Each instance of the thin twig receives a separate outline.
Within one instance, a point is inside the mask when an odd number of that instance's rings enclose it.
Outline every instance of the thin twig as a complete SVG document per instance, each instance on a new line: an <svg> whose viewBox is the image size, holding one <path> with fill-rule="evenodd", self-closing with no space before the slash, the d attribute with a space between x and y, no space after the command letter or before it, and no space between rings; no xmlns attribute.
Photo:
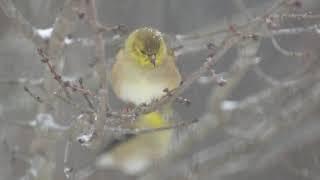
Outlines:
<svg viewBox="0 0 320 180"><path fill-rule="evenodd" d="M75 103L68 98L65 97L61 95L57 92L54 92L53 95L59 100L60 100L66 104L70 105L72 108L80 112L85 113L94 113L94 111L90 109L84 108L82 108L80 104Z"/></svg>
<svg viewBox="0 0 320 180"><path fill-rule="evenodd" d="M265 81L272 86L276 86L280 84L280 82L272 77L268 75L257 65L253 68L253 71L261 78Z"/></svg>
<svg viewBox="0 0 320 180"><path fill-rule="evenodd" d="M62 76L57 72L54 66L51 62L49 58L44 51L44 50L39 48L38 50L38 54L42 57L41 62L45 64L46 64L49 69L50 73L53 75L53 79L57 81L61 87L65 89L65 88L69 88L74 92L78 92L83 95L87 95L94 96L94 95L90 90L82 88L79 86L75 84L68 81L63 80ZM68 92L67 89L66 92Z"/></svg>
<svg viewBox="0 0 320 180"><path fill-rule="evenodd" d="M98 95L99 100L98 109L97 113L98 115L97 121L95 121L95 126L97 141L102 142L102 137L103 139L105 133L103 129L105 124L105 119L107 112L111 110L109 102L108 81L109 80L108 76L108 72L110 68L108 63L106 63L105 43L103 35L103 31L100 30L102 26L98 19L97 15L96 2L95 0L86 0L82 3L84 3L85 10L85 14L87 18L89 24L94 33L95 49L95 57L97 61L96 68L97 73L99 78L99 82L100 88Z"/></svg>
<svg viewBox="0 0 320 180"><path fill-rule="evenodd" d="M289 19L306 20L316 20L320 19L320 14L313 14L309 12L305 12L307 13L297 14L278 14L270 15L270 18L281 19L281 20L285 19Z"/></svg>
<svg viewBox="0 0 320 180"><path fill-rule="evenodd" d="M91 101L88 96L88 94L83 94L83 96L85 99L89 107L93 110L95 110L95 109L92 102ZM83 80L81 77L79 80L80 88L85 89L83 84Z"/></svg>
<svg viewBox="0 0 320 180"><path fill-rule="evenodd" d="M286 56L299 57L301 57L305 54L301 52L290 51L283 48L282 48L274 36L270 33L270 37L273 45L277 51Z"/></svg>
<svg viewBox="0 0 320 180"><path fill-rule="evenodd" d="M155 132L167 130L179 128L189 126L192 124L199 122L199 120L197 119L193 119L195 120L185 122L181 122L176 124L171 125L157 128L131 128L113 127L106 127L106 130L110 130L111 131L120 133L124 135L137 135L149 133L153 133Z"/></svg>
<svg viewBox="0 0 320 180"><path fill-rule="evenodd" d="M51 36L49 40L48 49L47 51L49 56L54 58L53 63L56 64L62 60L61 58L65 44L65 38L69 35L74 31L74 27L77 19L76 13L74 11L79 5L78 0L67 0L64 2L64 6L62 10L56 18L56 20L53 26L53 30Z"/></svg>
<svg viewBox="0 0 320 180"><path fill-rule="evenodd" d="M35 94L32 92L31 91L27 86L24 86L24 91L29 95L37 102L41 104L45 104L51 108L49 109L54 109L53 105L44 100L39 96Z"/></svg>
<svg viewBox="0 0 320 180"><path fill-rule="evenodd" d="M184 105L189 106L191 105L191 101L189 99L179 96L181 97L177 97L175 101L176 102L177 102ZM173 91L171 91L167 88L162 91L166 93L166 96L171 96Z"/></svg>
<svg viewBox="0 0 320 180"><path fill-rule="evenodd" d="M72 180L74 175L73 170L73 168L68 166L69 161L70 157L70 152L72 151L70 151L72 143L69 139L66 143L65 147L64 156L64 161L63 159L64 167L64 172L67 179L71 179Z"/></svg>
<svg viewBox="0 0 320 180"><path fill-rule="evenodd" d="M300 27L286 28L274 30L270 30L272 34L272 35L276 36L283 35L294 35L304 33L313 33L320 34L320 24L316 24L312 25L304 27ZM263 35L259 35L262 36L263 38ZM267 35L266 37L268 37Z"/></svg>
<svg viewBox="0 0 320 180"><path fill-rule="evenodd" d="M26 91L31 97L37 101L37 102L42 103L44 102L41 97L40 99L40 96L36 95L30 91L28 87L24 86L25 93Z"/></svg>

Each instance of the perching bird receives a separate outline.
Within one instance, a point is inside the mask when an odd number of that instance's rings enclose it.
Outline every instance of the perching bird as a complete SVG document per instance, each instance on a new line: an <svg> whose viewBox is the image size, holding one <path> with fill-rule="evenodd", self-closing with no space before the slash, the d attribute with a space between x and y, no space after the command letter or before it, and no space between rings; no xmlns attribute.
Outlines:
<svg viewBox="0 0 320 180"><path fill-rule="evenodd" d="M167 46L162 34L157 30L150 28L140 28L131 33L125 43L124 48L119 51L116 57L116 60L112 68L112 72L111 79L112 87L116 95L125 102L137 105L144 104L142 103L148 104L154 100L159 98L165 95L164 89L172 90L178 87L181 81L181 77L175 63L175 58L171 49Z"/></svg>
<svg viewBox="0 0 320 180"><path fill-rule="evenodd" d="M178 87L181 81L181 77L175 63L175 58L171 49L167 46L162 33L155 29L144 27L136 30L131 33L125 41L124 48L120 49L116 56L116 60L112 67L111 82L113 89L118 98L125 102L137 106L143 104L148 104L155 100L160 98L166 94L165 90L172 90ZM119 143L98 157L95 165L99 168L110 168L117 169L129 174L133 174L140 173L148 167L155 161L166 155L171 142L173 130L164 130L143 134L137 134L123 142ZM169 105L163 109L140 116L137 120L132 123L131 128L153 128L168 127L173 123L164 117L172 117L172 112Z"/></svg>

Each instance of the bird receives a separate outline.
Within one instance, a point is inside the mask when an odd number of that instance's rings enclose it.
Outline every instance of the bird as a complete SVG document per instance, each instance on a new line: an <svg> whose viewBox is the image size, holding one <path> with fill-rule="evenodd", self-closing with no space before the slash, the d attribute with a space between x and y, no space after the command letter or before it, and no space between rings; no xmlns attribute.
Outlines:
<svg viewBox="0 0 320 180"><path fill-rule="evenodd" d="M124 102L135 106L139 106L143 104L149 104L158 99L166 95L170 91L175 89L181 84L181 75L175 61L176 60L172 49L169 48L162 33L156 29L149 27L143 27L137 29L130 33L124 43L124 46L118 52L115 57L115 61L112 66L111 77L111 86L116 96ZM133 135L122 141L118 142L107 151L98 156L95 164L97 168L105 169L103 168L117 169L132 175L140 173L145 170L156 161L164 157L168 152L172 138L173 133L173 129L167 129L165 130ZM173 124L171 120L173 112L171 106L166 104L163 108L156 111L140 115L133 123L129 122L129 127L142 129L147 128L155 128L167 127Z"/></svg>
<svg viewBox="0 0 320 180"><path fill-rule="evenodd" d="M116 56L116 60L112 67L111 78L111 82L113 90L118 98L119 98L125 102L130 103L135 105L148 104L155 100L160 98L166 94L165 89L170 91L178 87L181 82L181 76L175 62L175 57L173 51L167 45L161 32L155 29L147 27L143 27L136 30L131 33L126 40L123 48L119 50Z"/></svg>

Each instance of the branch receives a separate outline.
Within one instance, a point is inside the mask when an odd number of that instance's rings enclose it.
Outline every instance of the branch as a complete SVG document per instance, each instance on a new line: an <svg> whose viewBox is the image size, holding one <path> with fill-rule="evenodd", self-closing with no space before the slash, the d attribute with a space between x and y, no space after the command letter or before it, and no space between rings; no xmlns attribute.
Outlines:
<svg viewBox="0 0 320 180"><path fill-rule="evenodd" d="M53 25L53 30L51 36L49 40L48 48L47 52L49 56L58 60L61 61L62 51L64 47L65 43L65 38L73 32L76 20L78 18L74 10L79 7L79 3L78 0L66 0L64 4L63 8L59 15L57 17L54 24ZM54 62L56 65L57 61L56 63L54 59Z"/></svg>
<svg viewBox="0 0 320 180"><path fill-rule="evenodd" d="M304 33L313 33L320 34L320 26L319 24L315 24L313 25L307 26L305 27L301 27L287 28L275 30L271 30L272 34L272 35L276 36L285 35L294 35Z"/></svg>
<svg viewBox="0 0 320 180"><path fill-rule="evenodd" d="M131 128L113 127L106 127L106 130L109 130L113 132L118 132L122 134L120 135L139 135L149 133L153 133L155 132L167 130L180 128L192 125L193 124L198 122L198 119L195 119L191 121L185 121L175 124L167 126L155 128Z"/></svg>
<svg viewBox="0 0 320 180"><path fill-rule="evenodd" d="M81 94L86 97L87 97L88 95L93 96L95 95L87 89L84 88L81 82L80 86L69 81L64 80L62 77L63 76L59 74L49 58L42 49L38 49L38 53L41 57L42 58L41 61L42 63L46 64L50 72L53 76L53 79L57 81L62 88L70 88L73 92L77 92ZM66 92L68 92L67 89Z"/></svg>
<svg viewBox="0 0 320 180"><path fill-rule="evenodd" d="M104 129L107 112L111 110L108 97L109 96L108 89L108 79L109 81L108 75L109 69L110 71L109 63L106 63L105 42L103 36L103 27L99 21L97 16L96 1L94 0L87 0L83 2L87 19L89 24L94 33L94 41L96 65L95 65L97 73L98 73L100 89L98 94L99 102L98 109L97 114L98 112L98 118L95 122L95 126L97 138L96 140L102 143L104 135Z"/></svg>

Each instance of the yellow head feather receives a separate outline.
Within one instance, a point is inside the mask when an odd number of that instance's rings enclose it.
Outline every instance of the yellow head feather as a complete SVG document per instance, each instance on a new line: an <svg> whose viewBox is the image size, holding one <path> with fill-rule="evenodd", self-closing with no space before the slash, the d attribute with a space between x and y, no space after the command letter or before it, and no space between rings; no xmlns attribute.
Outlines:
<svg viewBox="0 0 320 180"><path fill-rule="evenodd" d="M133 60L139 65L150 68L154 67L163 63L163 62L166 58L167 54L167 49L166 44L163 38L163 35L158 30L147 27L143 27L145 28L140 28L132 32L128 37L125 43L125 49L126 53L130 55ZM151 58L153 57L154 59Z"/></svg>

